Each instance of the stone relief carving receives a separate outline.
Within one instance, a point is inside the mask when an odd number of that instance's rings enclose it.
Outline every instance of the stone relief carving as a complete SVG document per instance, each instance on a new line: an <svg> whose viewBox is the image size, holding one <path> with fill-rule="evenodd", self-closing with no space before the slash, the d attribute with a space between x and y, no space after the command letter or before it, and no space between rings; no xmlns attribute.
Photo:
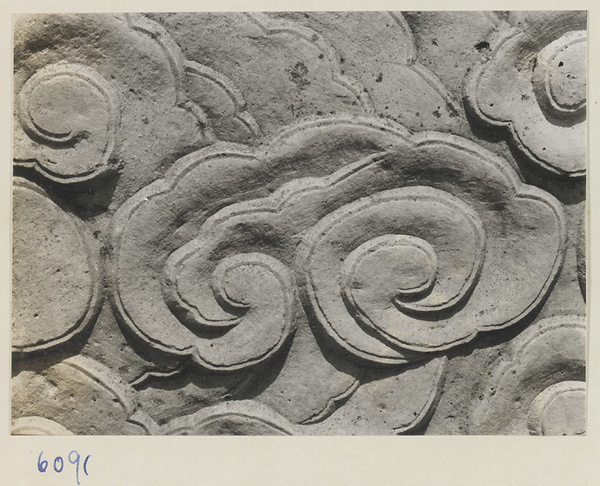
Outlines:
<svg viewBox="0 0 600 486"><path fill-rule="evenodd" d="M585 323L583 318L578 316L560 316L539 321L513 340L493 369L488 394L477 406L474 424L478 432L489 433L516 432L537 435L572 435L585 433ZM531 384L524 387L523 383Z"/></svg>
<svg viewBox="0 0 600 486"><path fill-rule="evenodd" d="M560 175L575 177L584 175L586 166L586 127L585 123L586 103L586 73L587 53L586 17L578 11L546 20L541 26L541 19L534 19L526 24L530 29L524 32L517 27L506 31L491 54L491 59L474 75L467 92L467 103L476 114L489 124L508 128L512 141L521 153L547 170Z"/></svg>
<svg viewBox="0 0 600 486"><path fill-rule="evenodd" d="M485 434L575 435L585 433L585 15L580 13L324 12L267 13L22 15L15 26L15 102L13 224L13 434L262 435ZM468 22L470 32L454 36L456 22Z"/></svg>
<svg viewBox="0 0 600 486"><path fill-rule="evenodd" d="M42 188L25 179L15 178L13 196L13 308L12 353L24 354L45 351L68 342L94 323L99 313L103 298L97 260L78 221L51 200Z"/></svg>
<svg viewBox="0 0 600 486"><path fill-rule="evenodd" d="M96 72L82 65L59 62L45 66L28 79L19 93L17 111L21 127L31 140L38 143L39 153L36 158L36 169L49 178L61 181L65 180L74 182L94 177L106 167L114 149L115 143L115 133L119 122L120 114L115 94L110 84ZM74 106L65 106L67 98ZM73 150L64 150L66 146Z"/></svg>
<svg viewBox="0 0 600 486"><path fill-rule="evenodd" d="M36 428L44 431L51 421L74 434L94 435L142 434L147 433L146 427L140 424L135 416L138 405L134 390L125 383L109 369L89 358L82 356L73 356L40 371L27 370L20 373L13 379L12 387L20 390L19 394L14 396L12 401L13 416L19 416L17 424L25 428ZM80 407L81 403L87 403L85 410Z"/></svg>

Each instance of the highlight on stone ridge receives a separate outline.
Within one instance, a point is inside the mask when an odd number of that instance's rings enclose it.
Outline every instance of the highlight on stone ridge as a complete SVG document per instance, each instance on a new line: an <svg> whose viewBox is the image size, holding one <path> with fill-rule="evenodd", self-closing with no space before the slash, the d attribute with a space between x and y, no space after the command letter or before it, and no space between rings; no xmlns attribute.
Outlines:
<svg viewBox="0 0 600 486"><path fill-rule="evenodd" d="M12 433L16 435L584 435L586 430L586 104L587 20L585 12L272 12L19 15L14 22L14 95L12 343Z"/></svg>

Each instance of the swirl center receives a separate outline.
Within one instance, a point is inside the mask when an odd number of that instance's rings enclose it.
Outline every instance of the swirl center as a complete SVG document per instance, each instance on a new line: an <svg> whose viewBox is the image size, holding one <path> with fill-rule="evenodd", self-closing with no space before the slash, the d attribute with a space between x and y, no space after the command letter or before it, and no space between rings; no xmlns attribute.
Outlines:
<svg viewBox="0 0 600 486"><path fill-rule="evenodd" d="M568 32L542 49L538 55L533 77L535 92L541 107L550 115L579 115L585 110L586 98L586 61L587 57L586 42L586 34L583 30L582 31Z"/></svg>
<svg viewBox="0 0 600 486"><path fill-rule="evenodd" d="M352 294L354 300L368 299L369 301L378 300L384 305L392 303L396 298L400 300L416 298L430 291L435 283L437 274L437 257L430 244L419 238L406 235L384 235L368 241L351 252L345 260L342 269L342 274L345 281L344 291Z"/></svg>
<svg viewBox="0 0 600 486"><path fill-rule="evenodd" d="M585 383L578 381L564 381L551 386L542 391L533 401L528 411L529 421L529 427L532 432L543 435L582 435L585 431Z"/></svg>
<svg viewBox="0 0 600 486"><path fill-rule="evenodd" d="M115 145L115 135L119 119L119 112L117 99L111 84L96 71L83 65L63 63L47 65L38 71L26 81L18 95L17 110L21 128L35 144L34 157L39 165L45 172L58 179L83 180L91 177L108 166L108 162Z"/></svg>

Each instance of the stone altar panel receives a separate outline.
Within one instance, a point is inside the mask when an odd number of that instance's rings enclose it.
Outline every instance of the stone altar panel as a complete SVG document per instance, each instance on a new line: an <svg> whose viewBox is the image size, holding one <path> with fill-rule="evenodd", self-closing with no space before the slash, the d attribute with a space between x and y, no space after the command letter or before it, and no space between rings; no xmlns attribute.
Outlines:
<svg viewBox="0 0 600 486"><path fill-rule="evenodd" d="M12 428L14 435L439 435L480 434L585 435L586 357L586 12L272 12L20 15L14 25Z"/></svg>

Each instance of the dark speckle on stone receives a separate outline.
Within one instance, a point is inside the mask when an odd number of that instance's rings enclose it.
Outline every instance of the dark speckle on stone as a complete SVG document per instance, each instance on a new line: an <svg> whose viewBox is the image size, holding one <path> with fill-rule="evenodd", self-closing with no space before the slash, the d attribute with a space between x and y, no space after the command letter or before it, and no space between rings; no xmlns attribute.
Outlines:
<svg viewBox="0 0 600 486"><path fill-rule="evenodd" d="M300 61L298 61L292 68L286 69L290 79L299 89L303 89L307 87L311 83L306 78L308 74L308 69L305 64Z"/></svg>
<svg viewBox="0 0 600 486"><path fill-rule="evenodd" d="M586 257L585 105L585 51L569 47L572 39L585 40L586 12L519 15L504 13L384 12L154 13L122 19L102 14L18 16L15 27L15 72L20 84L15 146L13 201L13 303L12 418L33 430L55 422L75 434L115 435L148 432L159 435L262 435L267 434L364 435L535 434L580 435L585 434L585 299ZM511 49L499 49L492 25L509 22L520 30ZM551 38L566 46L558 58L539 55ZM537 58L552 76L552 93L546 89L545 72L531 70ZM516 130L489 123L506 112ZM416 45L401 46L408 35Z"/></svg>

